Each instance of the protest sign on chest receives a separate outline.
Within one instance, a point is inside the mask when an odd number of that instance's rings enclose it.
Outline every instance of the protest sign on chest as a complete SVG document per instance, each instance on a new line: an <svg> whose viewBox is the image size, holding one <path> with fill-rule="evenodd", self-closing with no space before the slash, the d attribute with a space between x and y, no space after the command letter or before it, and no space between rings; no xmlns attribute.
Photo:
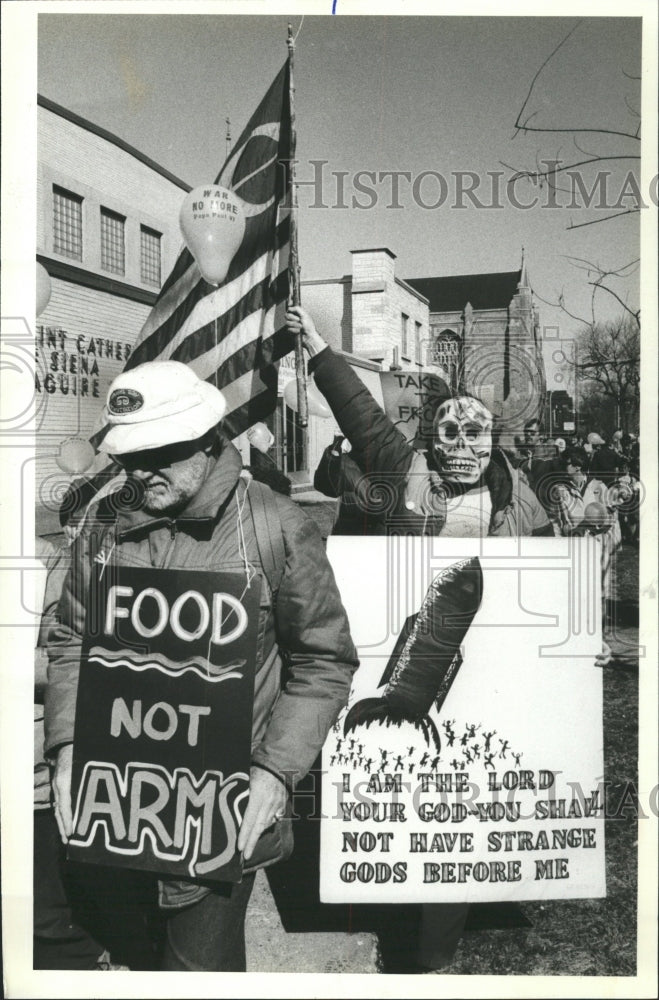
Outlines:
<svg viewBox="0 0 659 1000"><path fill-rule="evenodd" d="M74 833L69 842L69 855L75 859L209 880L240 881L241 866L236 847L237 834L249 791L253 697L260 586L257 577L246 590L244 576L235 573L109 566L97 567L91 584L76 707L73 772Z"/></svg>
<svg viewBox="0 0 659 1000"><path fill-rule="evenodd" d="M323 816L321 832L321 899L327 903L464 902L593 897L605 895L603 797L602 675L594 660L601 647L599 552L595 539L331 538L327 546L360 658L348 703L329 735L323 751Z"/></svg>

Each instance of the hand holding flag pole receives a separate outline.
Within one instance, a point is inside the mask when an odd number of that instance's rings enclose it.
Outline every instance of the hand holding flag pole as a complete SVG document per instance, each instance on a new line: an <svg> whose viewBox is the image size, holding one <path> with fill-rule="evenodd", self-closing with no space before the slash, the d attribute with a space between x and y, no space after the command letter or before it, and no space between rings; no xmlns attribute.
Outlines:
<svg viewBox="0 0 659 1000"><path fill-rule="evenodd" d="M289 280L290 293L288 306L297 306L301 305L300 288L300 270L298 258L297 225L297 190L295 180L295 167L296 135L294 101L294 81L293 74L295 41L292 32L292 27L289 21L287 38L289 69L289 95L290 105L291 155L289 177L289 184L291 211ZM302 333L298 332L295 338L295 363L297 390L297 411L300 424L303 428L308 427L308 407L305 363L304 359Z"/></svg>

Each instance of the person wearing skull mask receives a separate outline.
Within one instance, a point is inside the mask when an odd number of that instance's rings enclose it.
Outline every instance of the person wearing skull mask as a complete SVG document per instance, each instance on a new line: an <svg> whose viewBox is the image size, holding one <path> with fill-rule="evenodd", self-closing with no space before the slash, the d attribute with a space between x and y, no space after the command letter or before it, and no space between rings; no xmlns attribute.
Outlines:
<svg viewBox="0 0 659 1000"><path fill-rule="evenodd" d="M286 314L288 329L295 334L301 333L310 358L309 370L329 404L341 430L352 446L351 456L364 474L359 491L360 500L372 501L363 518L364 532L475 537L490 535L554 535L547 514L526 481L494 442L494 416L477 397L460 393L441 402L434 415L425 453L410 447L404 435L395 427L342 356L333 352L317 332L312 317L301 307L292 307ZM469 904L422 904L412 956L404 959L398 971L430 972L444 970L454 957L465 925ZM410 919L406 911L402 916L401 938ZM394 919L394 934L389 927L382 930L386 937L398 937ZM373 528L379 511L384 531Z"/></svg>
<svg viewBox="0 0 659 1000"><path fill-rule="evenodd" d="M436 410L425 452L410 448L403 434L395 427L342 356L333 352L317 332L311 315L300 307L292 307L286 315L289 331L301 334L310 357L309 368L329 404L343 434L351 442L352 455L370 488L362 492L371 498L370 518L379 513L388 531L407 534L440 535L460 537L536 535L553 535L551 523L539 500L495 442L494 416L478 398L465 393L445 399Z"/></svg>

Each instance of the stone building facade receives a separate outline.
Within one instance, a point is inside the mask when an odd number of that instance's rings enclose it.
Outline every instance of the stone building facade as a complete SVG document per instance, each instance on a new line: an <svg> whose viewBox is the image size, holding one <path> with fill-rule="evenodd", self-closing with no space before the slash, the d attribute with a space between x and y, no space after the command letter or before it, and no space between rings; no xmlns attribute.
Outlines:
<svg viewBox="0 0 659 1000"><path fill-rule="evenodd" d="M461 388L478 396L504 421L507 430L512 434L519 432L527 420L542 415L546 389L539 316L526 266L524 261L518 271L426 278L409 278L406 283L426 297L429 305L429 341L425 362L438 364L444 369L453 388Z"/></svg>
<svg viewBox="0 0 659 1000"><path fill-rule="evenodd" d="M306 280L302 282L303 302L313 314L319 330L332 347L384 366L399 365L404 369L428 364L426 345L429 337L429 318L428 299L395 274L396 255L388 248L352 250L352 273L337 279ZM435 368L432 358L429 363Z"/></svg>

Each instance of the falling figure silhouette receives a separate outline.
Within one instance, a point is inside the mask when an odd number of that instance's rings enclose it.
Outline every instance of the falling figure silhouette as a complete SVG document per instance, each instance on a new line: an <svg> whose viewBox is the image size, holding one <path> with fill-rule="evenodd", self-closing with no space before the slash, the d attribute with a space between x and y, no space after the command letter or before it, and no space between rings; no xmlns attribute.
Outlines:
<svg viewBox="0 0 659 1000"><path fill-rule="evenodd" d="M378 687L384 689L381 696L363 699L355 703L347 713L344 724L344 736L360 725L370 726L374 721L399 727L403 722L410 722L423 733L427 745L441 752L441 740L436 726L428 714L433 702L439 711L462 663L460 647L482 601L483 579L479 558L472 558L452 565L439 573L431 584L418 613L408 618L395 645Z"/></svg>

